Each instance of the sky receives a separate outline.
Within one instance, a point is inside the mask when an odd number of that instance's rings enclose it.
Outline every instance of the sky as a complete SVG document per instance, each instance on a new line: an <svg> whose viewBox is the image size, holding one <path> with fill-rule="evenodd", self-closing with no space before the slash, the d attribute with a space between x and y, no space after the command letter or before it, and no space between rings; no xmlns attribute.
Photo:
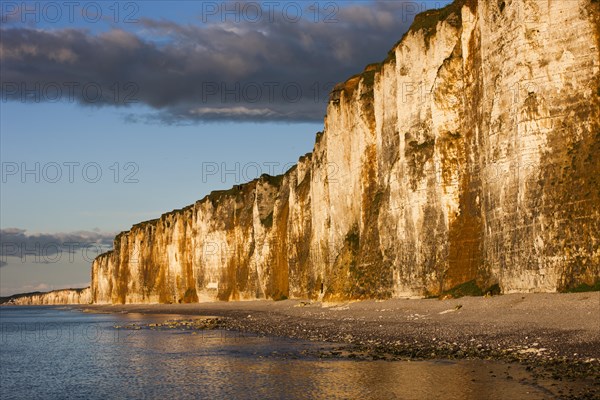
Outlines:
<svg viewBox="0 0 600 400"><path fill-rule="evenodd" d="M316 133L322 129L329 91L335 84L359 72L369 63L380 61L407 30L417 12L444 6L449 1L177 1L48 1L42 2L6 1L0 2L0 295L87 286L90 280L90 263L96 255L111 248L114 235L141 221L156 218L168 211L189 205L213 191L250 181L264 173L275 175L285 172L303 155L312 150Z"/></svg>

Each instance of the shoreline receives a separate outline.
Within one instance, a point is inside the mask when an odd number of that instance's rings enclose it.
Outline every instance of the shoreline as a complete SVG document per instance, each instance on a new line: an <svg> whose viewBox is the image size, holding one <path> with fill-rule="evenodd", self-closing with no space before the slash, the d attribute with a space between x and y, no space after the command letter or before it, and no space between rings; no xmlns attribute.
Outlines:
<svg viewBox="0 0 600 400"><path fill-rule="evenodd" d="M363 382L379 382L380 377L385 383L376 398L404 397L419 398L459 398L477 393L481 398L530 399L600 399L600 383L597 365L592 362L558 362L553 366L537 358L516 360L466 352L459 353L448 346L449 336L438 328L436 342L425 336L432 331L426 328L415 332L421 336L421 343L411 343L407 335L408 322L430 325L441 323L459 331L486 306L494 308L503 303L498 300L491 304L484 298L460 299L462 307L442 309L456 302L435 300L419 301L372 301L347 304L308 304L301 301L194 304L184 305L73 306L17 307L6 307L6 322L36 324L39 319L65 327L80 323L86 328L98 322L107 335L100 348L95 345L88 348L83 335L74 335L66 342L49 341L47 345L68 351L74 342L85 351L76 355L82 366L89 366L89 359L110 360L102 369L124 374L139 367L153 369L148 363L138 361L153 359L153 363L161 363L169 374L178 369L194 377L207 376L206 383L195 383L198 390L211 390L212 374L220 377L223 387L234 387L240 371L261 370L267 386L281 381L280 371L298 387L298 374L312 386L317 382L327 386L332 379L343 383L338 387L358 389L355 378ZM550 300L533 296L529 300L538 306L520 304L527 312L540 308L539 304L564 303L562 308L573 308L573 300L587 306L598 300L577 296ZM515 324L516 316L505 310L505 323ZM537 328L543 328L550 318L546 315L536 322ZM10 335L9 348L21 342L18 336ZM223 379L223 364L235 373ZM427 308L431 317L415 312L422 307ZM386 331L397 340L391 344L384 336ZM436 354L424 353L427 341ZM35 346L28 359L36 359L38 353ZM374 387L368 386L364 394L372 394ZM411 352L401 350L403 341ZM77 362L71 357L64 366ZM494 329L487 327L486 334L491 335ZM304 375L304 371L312 371L313 377ZM580 315L584 307L575 307ZM391 318L383 317L382 313L390 313ZM563 328L569 321L558 324ZM391 328L398 325L406 330ZM114 336L120 329L125 331Z"/></svg>
<svg viewBox="0 0 600 400"><path fill-rule="evenodd" d="M292 300L277 301L263 300L182 304L67 305L48 306L94 314L119 314L168 316L163 328L155 323L114 327L118 329L210 330L314 342L320 346L309 356L313 359L357 361L449 361L461 365L470 360L491 361L481 365L492 379L519 379L518 383L546 391L550 398L600 399L600 291L568 294L511 294L488 297L464 297L456 299L396 299L380 301L372 300L352 302L326 303ZM283 358L297 359L298 355L277 354ZM526 375L518 375L515 371L523 371Z"/></svg>
<svg viewBox="0 0 600 400"><path fill-rule="evenodd" d="M408 300L396 299L380 301L371 300L330 304L297 300L271 301L267 300L181 304L79 305L70 307L88 312L105 313L172 314L186 316L223 316L220 329L313 341L338 343L352 349L352 354L362 354L364 359L487 359L528 364L557 370L563 378L590 376L600 379L600 291L568 294L512 294L490 297L467 297L445 300L432 299Z"/></svg>

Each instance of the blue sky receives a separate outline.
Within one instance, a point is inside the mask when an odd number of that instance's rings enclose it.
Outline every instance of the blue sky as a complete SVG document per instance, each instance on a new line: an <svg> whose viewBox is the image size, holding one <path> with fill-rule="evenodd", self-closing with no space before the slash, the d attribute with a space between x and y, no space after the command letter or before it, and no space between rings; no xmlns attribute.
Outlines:
<svg viewBox="0 0 600 400"><path fill-rule="evenodd" d="M0 221L3 248L0 263L0 295L85 285L89 282L91 253L81 251L92 244L105 250L114 234L130 228L132 224L193 203L213 190L227 188L266 173L282 173L302 155L312 150L315 134L322 129L328 90L371 62L379 61L408 28L415 12L444 5L448 1L394 2L263 2L251 4L263 6L261 19L249 3L177 1L111 2L82 2L71 20L67 2L29 2L23 15L20 2L2 2L0 133L1 184L0 197ZM35 257L36 247L50 244L58 245L63 257ZM81 247L68 254L65 238L78 241ZM103 18L81 16L84 6L90 13L100 9Z"/></svg>

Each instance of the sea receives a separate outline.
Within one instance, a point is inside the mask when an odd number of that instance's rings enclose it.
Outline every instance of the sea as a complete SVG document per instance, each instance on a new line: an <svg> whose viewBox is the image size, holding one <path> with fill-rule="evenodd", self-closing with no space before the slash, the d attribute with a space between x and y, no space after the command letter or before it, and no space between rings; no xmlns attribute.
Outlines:
<svg viewBox="0 0 600 400"><path fill-rule="evenodd" d="M551 397L547 389L537 384L524 367L483 360L385 361L361 361L345 358L324 359L320 354L328 352L332 344L269 337L218 330L195 331L176 329L121 329L125 326L146 326L189 316L126 314L94 314L66 307L47 306L2 306L0 312L0 399L356 399L543 399Z"/></svg>

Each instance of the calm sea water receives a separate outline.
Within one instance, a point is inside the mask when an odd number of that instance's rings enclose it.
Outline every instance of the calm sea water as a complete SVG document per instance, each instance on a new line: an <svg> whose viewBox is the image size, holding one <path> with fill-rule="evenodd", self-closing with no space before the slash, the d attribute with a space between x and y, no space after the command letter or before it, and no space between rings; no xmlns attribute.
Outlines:
<svg viewBox="0 0 600 400"><path fill-rule="evenodd" d="M65 308L45 307L0 307L0 387L2 399L75 399L150 398L183 399L188 398L211 399L391 399L395 398L416 399L525 399L548 398L548 392L530 383L521 367L480 361L438 362L323 360L306 354L315 354L323 344L243 335L220 331L206 331L194 335L190 331L118 330L115 325L139 324L164 321L175 316L148 316L129 314L89 314ZM508 371L514 376L509 378L500 375Z"/></svg>

